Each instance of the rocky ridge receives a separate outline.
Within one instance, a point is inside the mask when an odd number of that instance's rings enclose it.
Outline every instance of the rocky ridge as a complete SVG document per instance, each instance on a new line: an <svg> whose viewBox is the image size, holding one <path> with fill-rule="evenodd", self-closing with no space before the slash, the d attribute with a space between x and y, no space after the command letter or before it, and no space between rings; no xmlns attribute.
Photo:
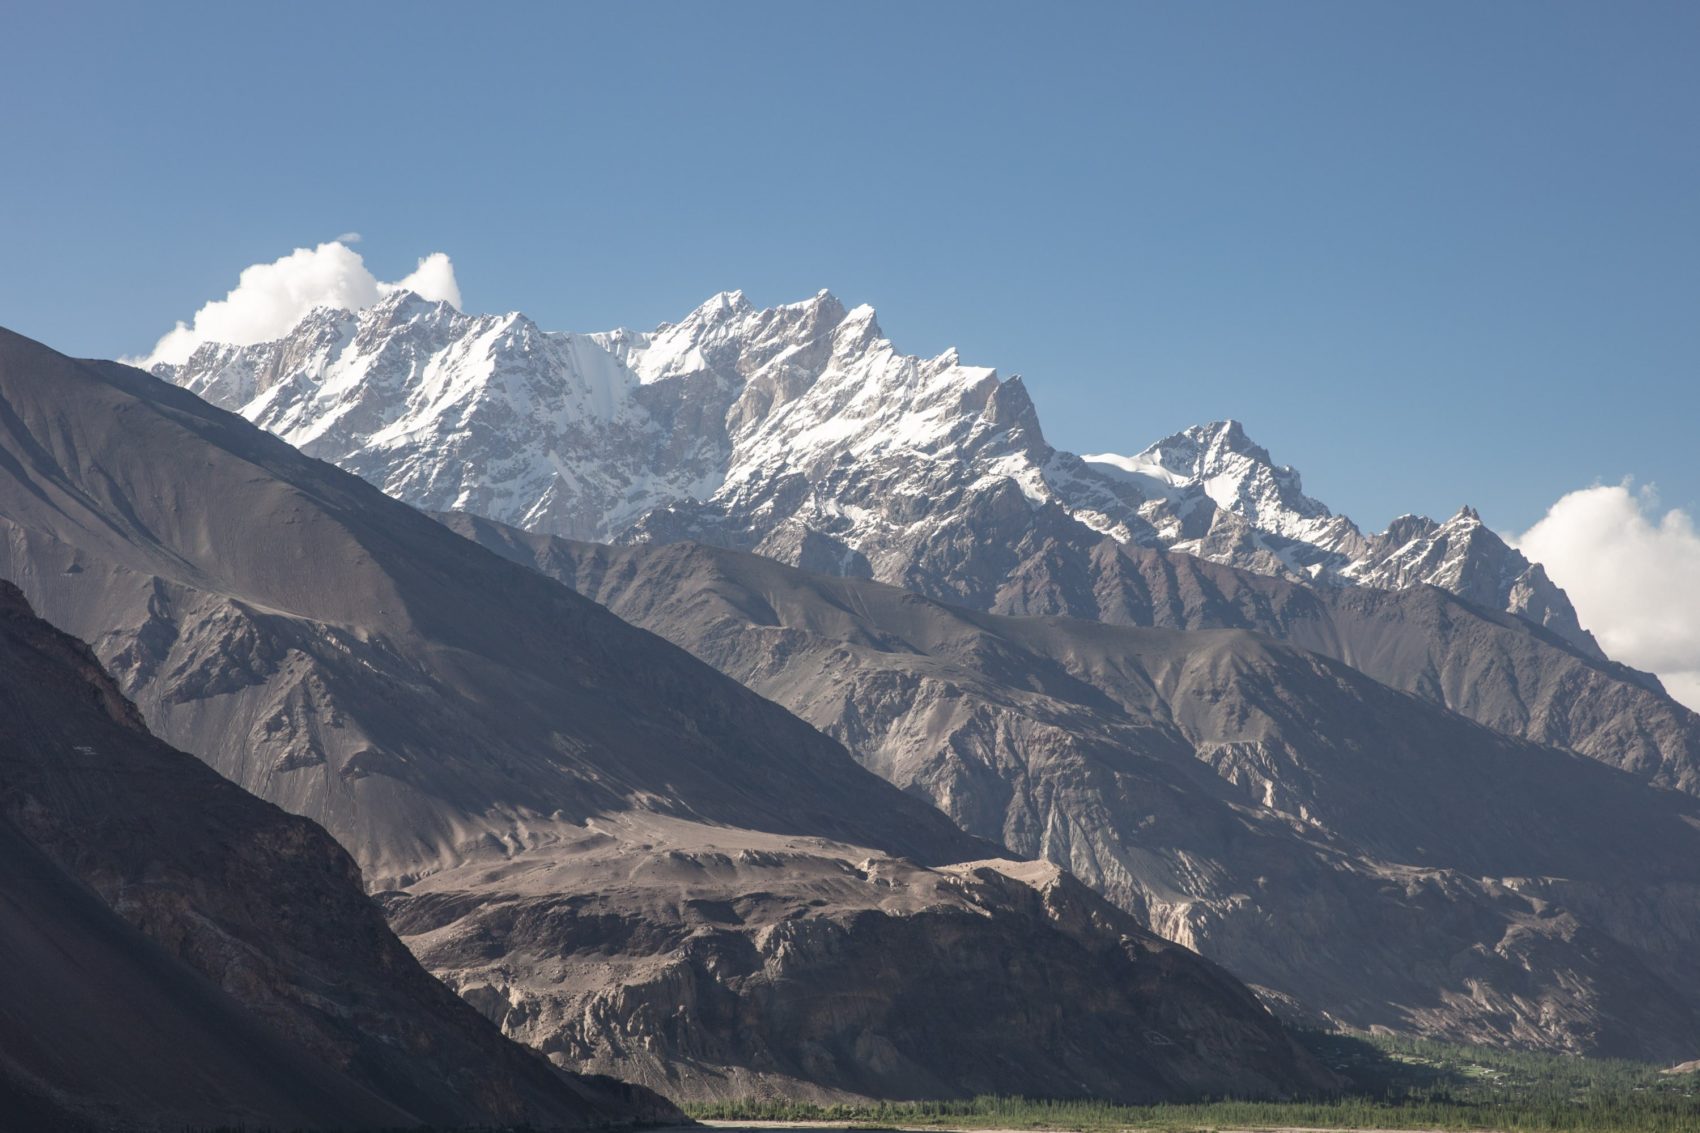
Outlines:
<svg viewBox="0 0 1700 1133"><path fill-rule="evenodd" d="M319 312L280 342L240 348L206 346L168 377L424 508L459 508L535 530L617 542L699 542L753 551L818 573L872 578L943 600L993 612L1054 614L1178 628L1252 628L1325 653L1513 736L1564 746L1683 790L1700 791L1700 718L1668 697L1656 679L1605 659L1557 587L1467 509L1443 523L1408 516L1372 536L1304 494L1298 473L1278 465L1232 421L1185 431L1133 457L1076 457L1049 447L1021 381L962 363L952 351L928 360L902 355L882 336L870 308L847 309L830 295L760 311L737 292L718 296L675 326L583 336L545 333L520 316L471 316L400 293L359 314Z"/></svg>
<svg viewBox="0 0 1700 1133"><path fill-rule="evenodd" d="M884 336L870 306L847 307L825 291L803 302L758 310L740 291L717 295L679 322L649 332L545 333L523 315L469 316L402 291L359 313L319 309L279 341L244 347L204 344L184 365L155 367L158 374L427 510L466 510L539 532L606 542L695 540L755 551L804 568L914 586L918 548L945 532L966 498L991 492L1017 510L1057 509L1089 530L1127 544L1172 549L1252 571L1310 583L1398 588L1429 584L1531 620L1593 657L1601 656L1562 591L1465 508L1443 524L1410 516L1371 536L1304 494L1298 473L1275 462L1232 420L1188 429L1133 456L1075 456L1049 446L1021 380L963 363L953 350L928 359L903 354Z"/></svg>
<svg viewBox="0 0 1700 1133"><path fill-rule="evenodd" d="M569 854L445 872L383 900L396 930L426 964L513 1037L542 1049L563 1065L612 1074L685 1099L787 1097L833 1102L870 1097L935 1098L1015 1091L1031 1095L1082 1095L1133 1102L1239 1093L1279 1095L1328 1087L1331 1076L1291 1042L1242 984L1170 943L1051 865L998 859L928 869L860 847L728 830L709 831L646 817L595 823Z"/></svg>

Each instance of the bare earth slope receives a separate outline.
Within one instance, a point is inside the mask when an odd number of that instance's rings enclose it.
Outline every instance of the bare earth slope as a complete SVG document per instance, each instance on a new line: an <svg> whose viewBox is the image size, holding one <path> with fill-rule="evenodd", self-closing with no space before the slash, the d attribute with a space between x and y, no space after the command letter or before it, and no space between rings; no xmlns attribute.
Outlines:
<svg viewBox="0 0 1700 1133"><path fill-rule="evenodd" d="M967 1093L999 1087L1038 1094L1074 1093L1078 1081L1120 1098L1313 1089L1331 1080L1232 979L1187 951L1157 941L1079 888L1058 906L1053 879L978 882L945 864L1002 857L1001 847L965 834L936 809L860 768L838 743L673 646L532 571L484 550L364 483L167 384L116 364L74 362L17 336L0 336L0 566L57 625L87 638L156 731L259 795L320 821L355 855L407 939L430 967L492 1017L569 1068L598 1068L690 1098L759 1089L826 1096ZM1041 1020L1103 1017L1063 1082L1059 1063L1028 1057ZM989 997L988 974L1022 955L1038 968ZM926 1010L964 1025L953 1046L915 1017ZM947 963L961 939L982 950L978 968ZM937 963L908 966L887 952L894 940ZM837 1006L818 990L855 972Z"/></svg>
<svg viewBox="0 0 1700 1133"><path fill-rule="evenodd" d="M613 548L554 539L459 515L451 526L569 582L630 620L664 634L840 739L868 767L946 810L965 828L1064 866L1124 907L1300 1008L1344 1022L1464 1039L1666 1058L1700 1047L1700 976L1689 961L1700 931L1700 805L1573 753L1509 739L1312 653L1237 630L1180 632L1066 619L985 615L870 582L815 576L755 556L689 545Z"/></svg>
<svg viewBox="0 0 1700 1133"><path fill-rule="evenodd" d="M105 1126L259 1125L281 1127L385 1127L528 1122L544 1129L665 1118L671 1107L638 1091L575 1080L509 1040L420 968L365 897L353 862L323 831L239 790L199 762L154 740L85 647L34 617L16 588L0 581L0 890L0 1076L65 1112Z"/></svg>
<svg viewBox="0 0 1700 1133"><path fill-rule="evenodd" d="M567 1064L616 1073L679 1097L927 1098L1007 1092L1149 1101L1163 1098L1300 1092L1328 1085L1331 1076L1298 1050L1244 986L1195 954L1159 938L1052 865L995 860L929 869L841 844L648 823L636 828L599 824L566 860L519 859L498 868L440 873L403 894L384 895L396 928L423 959L513 1034Z"/></svg>

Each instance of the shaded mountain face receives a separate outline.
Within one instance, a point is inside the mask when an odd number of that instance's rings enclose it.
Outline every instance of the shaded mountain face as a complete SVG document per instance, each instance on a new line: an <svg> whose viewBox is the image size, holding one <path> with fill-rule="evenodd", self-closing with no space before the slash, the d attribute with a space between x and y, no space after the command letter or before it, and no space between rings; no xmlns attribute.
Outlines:
<svg viewBox="0 0 1700 1133"><path fill-rule="evenodd" d="M631 621L670 638L841 740L867 767L943 808L964 828L1062 866L1166 935L1217 959L1302 1017L1462 1040L1669 1059L1700 1047L1700 977L1690 961L1700 935L1700 803L1569 752L1512 740L1315 654L1237 630L1178 632L1058 618L990 616L865 581L815 576L754 556L690 545L618 548L572 543L461 515L447 520L457 530L569 583ZM1435 590L1378 596L1417 621L1438 601L1469 609ZM1332 613L1337 633L1348 635L1350 606ZM1477 635L1504 628L1477 614ZM1470 649L1486 658L1493 643L1475 640Z"/></svg>
<svg viewBox="0 0 1700 1133"><path fill-rule="evenodd" d="M847 309L826 291L800 303L760 310L736 292L718 295L678 323L647 333L564 334L543 331L522 315L470 316L402 292L363 312L316 310L281 340L251 346L203 345L185 364L155 372L428 510L466 510L543 533L609 542L694 540L754 551L819 572L869 577L910 588L924 577L923 548L952 527L973 497L992 491L1011 516L1055 507L1089 532L1132 545L1169 548L1248 570L1309 583L1400 588L1429 583L1545 627L1588 656L1601 656L1562 591L1465 508L1444 524L1409 516L1373 536L1304 494L1297 471L1278 465L1232 421L1191 428L1132 456L1074 456L1048 446L1021 380L962 363L953 350L929 360L902 354L884 337L869 306ZM939 597L972 585L959 573L931 580Z"/></svg>
<svg viewBox="0 0 1700 1133"><path fill-rule="evenodd" d="M0 921L1 1080L68 1125L80 1120L107 1128L253 1125L296 1128L528 1124L551 1129L668 1118L676 1112L659 1098L612 1083L576 1080L510 1040L425 972L389 930L362 890L354 863L321 829L240 791L198 761L157 741L85 647L35 617L16 588L0 581L0 855L0 892L8 912ZM31 1128L52 1128L52 1117L41 1111Z"/></svg>
<svg viewBox="0 0 1700 1133"><path fill-rule="evenodd" d="M1572 750L1631 772L1658 785L1700 794L1700 716L1669 698L1653 676L1595 658L1522 618L1497 613L1430 586L1390 592L1369 588L1310 587L1107 539L1085 540L1067 517L1052 512L1013 524L1001 522L994 507L977 506L923 557L927 579L940 580L959 564L984 563L975 588L947 599L1001 614L1062 615L1122 625L1183 629L1244 628L1275 637L1345 662L1385 684L1423 697L1506 734Z"/></svg>
<svg viewBox="0 0 1700 1133"><path fill-rule="evenodd" d="M484 1012L567 1067L594 1067L686 1097L727 1095L751 1085L835 1097L974 1093L993 1081L1036 1095L1075 1092L1075 1080L1126 1098L1316 1090L1332 1081L1236 982L1196 955L1145 934L1097 897L1008 865L947 869L948 864L1005 857L1002 847L963 833L940 811L861 768L838 743L679 649L550 580L477 546L363 482L168 384L116 364L74 362L17 336L0 334L0 566L57 625L87 638L156 731L255 793L320 822L350 850L416 953ZM1029 1057L1038 1019L1095 1019L1068 1083L1054 1079L1060 1064ZM1030 978L989 997L989 966L1018 954L1036 957ZM937 1018L975 1021L952 1044L939 1041ZM887 951L897 943L932 960L909 967ZM944 958L976 948L977 961L954 969ZM838 1008L816 994L827 985L843 998Z"/></svg>

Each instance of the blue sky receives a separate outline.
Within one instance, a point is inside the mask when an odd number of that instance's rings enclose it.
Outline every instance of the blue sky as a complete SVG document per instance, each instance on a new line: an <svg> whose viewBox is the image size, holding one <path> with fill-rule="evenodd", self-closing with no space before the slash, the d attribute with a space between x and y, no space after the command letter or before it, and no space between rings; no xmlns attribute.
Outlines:
<svg viewBox="0 0 1700 1133"><path fill-rule="evenodd" d="M1078 451L1133 450L1188 423L1234 415L1327 502L1374 529L1404 510L1448 514L1467 501L1504 530L1523 530L1565 491L1629 476L1658 485L1664 505L1700 510L1700 4L816 4L11 6L0 86L0 323L76 354L131 355L233 285L239 269L353 230L379 278L400 278L428 251L452 256L468 310L523 309L548 328L589 330L675 319L716 290L742 288L758 303L790 301L828 286L849 302L873 302L890 338L914 353L958 346L967 360L1026 375L1053 443Z"/></svg>

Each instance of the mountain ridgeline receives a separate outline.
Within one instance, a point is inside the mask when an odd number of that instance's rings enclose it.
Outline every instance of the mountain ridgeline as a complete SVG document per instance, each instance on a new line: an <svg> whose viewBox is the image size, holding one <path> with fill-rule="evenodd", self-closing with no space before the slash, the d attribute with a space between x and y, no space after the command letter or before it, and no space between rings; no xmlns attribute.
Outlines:
<svg viewBox="0 0 1700 1133"><path fill-rule="evenodd" d="M720 294L673 326L583 335L542 331L523 315L469 316L401 292L362 312L317 310L280 341L250 346L206 345L162 375L425 510L470 512L543 534L612 543L693 541L754 552L818 573L870 578L946 601L1002 614L1052 614L1172 628L1252 628L1320 651L1509 734L1578 751L1675 788L1700 793L1700 718L1668 698L1655 678L1606 660L1561 590L1466 507L1443 523L1408 515L1373 536L1303 493L1300 479L1230 421L1186 430L1133 456L1076 456L1050 447L1021 380L962 363L953 350L928 360L902 354L883 336L870 307L849 309L825 292L801 303L757 310L739 293Z"/></svg>
<svg viewBox="0 0 1700 1133"><path fill-rule="evenodd" d="M1049 446L1022 382L959 359L900 354L867 309L828 295L765 310L730 292L651 332L548 333L520 315L473 316L400 290L361 311L317 309L276 342L203 345L177 367L77 361L0 330L0 581L7 774L0 782L0 840L25 868L9 877L12 1014L0 1019L0 1096L49 1121L111 1123L131 1107L162 1124L516 1124L563 1128L669 1119L676 1101L783 1097L814 1102L1017 1095L1143 1102L1208 1096L1313 1097L1342 1083L1279 1022L1681 1062L1700 1053L1700 718L1599 648L1558 586L1466 508L1442 522L1407 515L1375 534L1328 510L1232 420L1188 429L1134 454L1072 455Z"/></svg>
<svg viewBox="0 0 1700 1133"><path fill-rule="evenodd" d="M1373 536L1304 494L1298 473L1279 466L1232 421L1186 430L1132 456L1076 456L1049 447L1021 380L962 363L953 350L928 360L902 354L884 337L870 307L846 308L826 291L800 303L758 310L739 292L719 294L680 322L651 332L565 333L543 331L522 315L472 316L401 291L365 311L316 310L282 340L251 346L202 345L186 363L155 372L428 510L464 510L539 532L607 543L682 537L747 549L797 565L911 586L928 578L925 547L976 492L1007 485L1029 511L1053 507L1092 532L1303 582L1357 583L1390 590L1428 583L1545 626L1583 652L1600 656L1562 592L1465 509L1444 524L1409 516ZM976 581L947 574L931 583L971 594Z"/></svg>

